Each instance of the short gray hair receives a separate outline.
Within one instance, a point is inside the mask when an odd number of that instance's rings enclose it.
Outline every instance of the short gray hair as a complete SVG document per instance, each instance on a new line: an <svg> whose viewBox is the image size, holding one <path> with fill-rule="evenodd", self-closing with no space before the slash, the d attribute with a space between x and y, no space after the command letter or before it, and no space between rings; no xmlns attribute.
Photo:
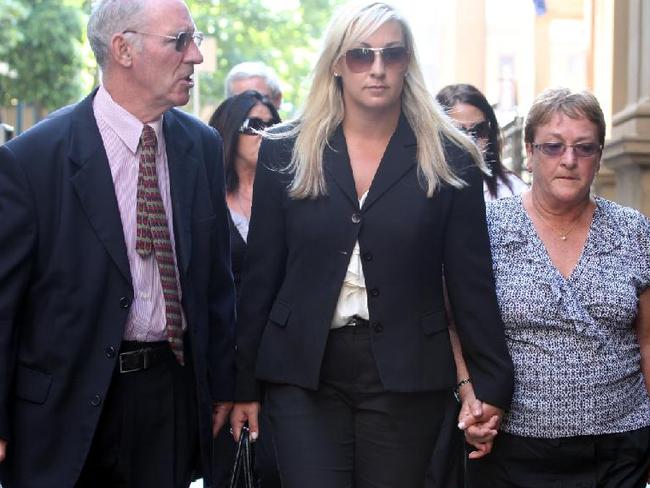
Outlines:
<svg viewBox="0 0 650 488"><path fill-rule="evenodd" d="M98 64L104 71L108 58L109 48L112 36L125 30L137 27L135 21L142 17L141 13L145 8L147 0L96 0L93 4L87 27L87 33L90 44Z"/></svg>
<svg viewBox="0 0 650 488"><path fill-rule="evenodd" d="M560 113L572 119L584 118L593 123L597 127L599 145L603 146L606 134L606 125L604 115L597 99L593 94L587 91L575 91L562 87L546 89L535 98L526 118L524 129L524 142L531 145L534 141L537 128L548 123L555 114Z"/></svg>
<svg viewBox="0 0 650 488"><path fill-rule="evenodd" d="M232 83L236 81L244 80L256 77L263 79L269 88L269 98L273 99L281 96L281 90L279 80L274 70L263 62L255 61L253 62L243 62L236 65L230 70L226 78L225 85L225 94L226 98L233 96Z"/></svg>

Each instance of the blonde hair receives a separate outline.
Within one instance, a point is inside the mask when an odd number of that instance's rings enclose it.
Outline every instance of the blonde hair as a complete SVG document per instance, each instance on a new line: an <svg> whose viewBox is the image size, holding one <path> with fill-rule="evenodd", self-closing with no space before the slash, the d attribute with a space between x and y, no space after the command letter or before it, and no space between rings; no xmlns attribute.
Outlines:
<svg viewBox="0 0 650 488"><path fill-rule="evenodd" d="M391 6L383 2L365 0L352 2L341 7L331 20L324 37L321 51L312 74L312 84L301 112L295 120L284 125L268 137L273 139L296 138L291 159L285 169L294 175L289 188L290 196L294 198L314 198L327 194L323 170L323 153L332 135L345 116L341 85L333 75L334 65L344 53L371 35L386 22L394 21L400 24L410 58L402 94L402 110L416 137L418 168L420 179L426 188L427 196L431 197L442 182L458 187L464 186L464 181L454 174L445 159L443 138L468 151L482 170L488 172L478 149L474 143L456 129L428 91L416 55L412 32L403 17Z"/></svg>

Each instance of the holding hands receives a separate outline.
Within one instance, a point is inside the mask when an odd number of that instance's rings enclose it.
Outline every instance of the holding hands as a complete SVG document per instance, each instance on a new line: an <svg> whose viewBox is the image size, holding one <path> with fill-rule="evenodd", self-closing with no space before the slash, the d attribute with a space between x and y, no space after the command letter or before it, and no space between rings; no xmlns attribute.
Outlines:
<svg viewBox="0 0 650 488"><path fill-rule="evenodd" d="M478 459L490 453L504 412L499 408L483 402L476 398L471 383L467 383L459 389L458 394L462 405L458 420L458 428L464 431L466 442L476 449L469 454L469 459Z"/></svg>

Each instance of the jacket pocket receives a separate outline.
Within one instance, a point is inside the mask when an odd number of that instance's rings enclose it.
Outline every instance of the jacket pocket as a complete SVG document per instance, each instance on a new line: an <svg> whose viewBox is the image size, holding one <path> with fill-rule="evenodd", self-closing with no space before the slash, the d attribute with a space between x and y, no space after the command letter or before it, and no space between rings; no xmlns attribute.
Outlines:
<svg viewBox="0 0 650 488"><path fill-rule="evenodd" d="M52 376L19 364L16 373L16 397L37 404L44 404L48 396L52 381Z"/></svg>
<svg viewBox="0 0 650 488"><path fill-rule="evenodd" d="M421 326L424 334L427 336L433 335L448 328L448 324L446 315L446 311L443 309L442 309L424 314L421 318Z"/></svg>
<svg viewBox="0 0 650 488"><path fill-rule="evenodd" d="M286 304L282 302L276 301L273 305L270 312L269 317L270 322L274 323L277 327L286 327L291 311L290 307Z"/></svg>

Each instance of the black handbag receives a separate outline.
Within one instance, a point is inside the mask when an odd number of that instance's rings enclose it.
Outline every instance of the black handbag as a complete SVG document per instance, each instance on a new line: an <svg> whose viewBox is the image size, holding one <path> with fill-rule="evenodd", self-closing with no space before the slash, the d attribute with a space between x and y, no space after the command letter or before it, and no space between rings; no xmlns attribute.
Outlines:
<svg viewBox="0 0 650 488"><path fill-rule="evenodd" d="M242 429L236 452L234 463L230 480L229 488L257 488L254 481L253 464L253 447L250 441L250 434L248 426L244 426Z"/></svg>

